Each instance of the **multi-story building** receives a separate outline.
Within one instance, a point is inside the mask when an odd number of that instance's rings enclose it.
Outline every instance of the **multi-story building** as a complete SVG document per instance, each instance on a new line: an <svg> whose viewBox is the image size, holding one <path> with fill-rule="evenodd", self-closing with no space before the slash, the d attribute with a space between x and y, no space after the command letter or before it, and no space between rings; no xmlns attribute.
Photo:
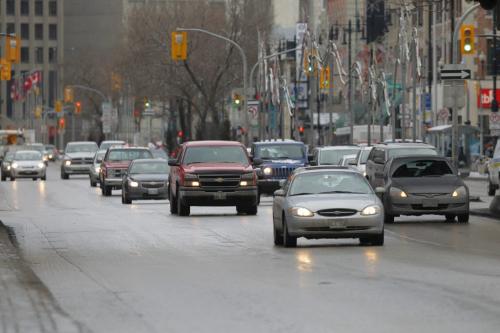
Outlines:
<svg viewBox="0 0 500 333"><path fill-rule="evenodd" d="M20 78L36 71L41 72L41 80L38 84L37 95L37 104L41 104L46 107L54 106L54 101L62 96L62 86L64 54L64 22L63 18L64 10L62 0L5 0L0 2L0 32L19 36L21 40L21 56L20 63L12 66L12 81L2 81L0 87L0 126L4 128L11 127L16 128L41 126L34 119L34 103L29 101L34 99L28 95L23 98L14 100L11 96L11 85ZM4 40L2 37L1 48L4 52L5 46Z"/></svg>

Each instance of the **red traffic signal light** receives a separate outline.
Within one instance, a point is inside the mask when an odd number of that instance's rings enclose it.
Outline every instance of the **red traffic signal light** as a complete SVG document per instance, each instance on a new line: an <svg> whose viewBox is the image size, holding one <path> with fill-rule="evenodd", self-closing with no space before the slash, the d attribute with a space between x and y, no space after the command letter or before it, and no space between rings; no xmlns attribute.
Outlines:
<svg viewBox="0 0 500 333"><path fill-rule="evenodd" d="M185 135L184 134L182 130L179 130L177 134L178 137L181 138Z"/></svg>
<svg viewBox="0 0 500 333"><path fill-rule="evenodd" d="M302 126L301 125L298 129L299 133L302 134L304 133L304 127Z"/></svg>
<svg viewBox="0 0 500 333"><path fill-rule="evenodd" d="M65 118L60 118L58 122L59 129L64 129L65 127Z"/></svg>
<svg viewBox="0 0 500 333"><path fill-rule="evenodd" d="M81 102L77 101L76 103L75 101L75 112L76 114L80 114L81 112Z"/></svg>

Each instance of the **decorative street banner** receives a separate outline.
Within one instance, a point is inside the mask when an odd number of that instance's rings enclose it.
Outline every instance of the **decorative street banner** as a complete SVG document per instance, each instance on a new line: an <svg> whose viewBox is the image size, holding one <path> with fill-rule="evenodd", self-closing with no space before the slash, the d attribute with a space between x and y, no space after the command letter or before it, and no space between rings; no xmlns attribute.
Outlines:
<svg viewBox="0 0 500 333"><path fill-rule="evenodd" d="M296 80L300 80L300 77L302 73L302 69L303 61L302 62L303 51L304 37L307 30L307 23L297 23L296 26L296 47L298 48L296 51Z"/></svg>
<svg viewBox="0 0 500 333"><path fill-rule="evenodd" d="M373 42L384 35L386 30L385 13L385 0L366 0L366 25L367 43Z"/></svg>

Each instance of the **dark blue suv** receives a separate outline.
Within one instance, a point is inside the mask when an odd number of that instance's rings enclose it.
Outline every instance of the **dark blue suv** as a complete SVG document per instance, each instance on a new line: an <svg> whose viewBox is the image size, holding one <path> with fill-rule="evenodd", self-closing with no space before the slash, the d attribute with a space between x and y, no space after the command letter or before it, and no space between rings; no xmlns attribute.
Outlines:
<svg viewBox="0 0 500 333"><path fill-rule="evenodd" d="M288 177L296 168L308 165L308 157L307 146L302 142L290 140L272 140L270 141L254 142L251 147L251 153L255 167L260 169L258 185L259 194L272 194L276 190L280 188L280 180L286 180Z"/></svg>

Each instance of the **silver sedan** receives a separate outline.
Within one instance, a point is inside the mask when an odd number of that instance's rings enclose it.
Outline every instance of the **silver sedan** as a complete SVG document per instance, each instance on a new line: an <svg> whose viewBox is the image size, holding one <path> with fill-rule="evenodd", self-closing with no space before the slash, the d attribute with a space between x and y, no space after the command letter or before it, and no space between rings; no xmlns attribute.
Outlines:
<svg viewBox="0 0 500 333"><path fill-rule="evenodd" d="M359 238L361 245L369 244L379 246L384 244L384 214L383 205L365 178L358 172L345 167L309 167L298 169L284 185L282 189L278 190L274 193L273 211L274 241L275 245L283 245L287 247L296 247L298 237L304 237L308 239L329 238Z"/></svg>

